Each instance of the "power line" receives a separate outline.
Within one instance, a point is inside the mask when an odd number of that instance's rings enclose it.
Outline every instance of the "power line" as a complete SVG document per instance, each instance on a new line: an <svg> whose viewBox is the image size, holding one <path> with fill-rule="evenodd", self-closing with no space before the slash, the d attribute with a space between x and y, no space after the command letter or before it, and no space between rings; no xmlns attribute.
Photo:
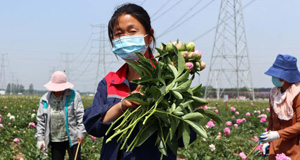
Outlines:
<svg viewBox="0 0 300 160"><path fill-rule="evenodd" d="M82 77L83 77L83 76L89 68L92 63L94 57L91 57L91 58L88 64L84 70L78 75L80 76L77 76L77 77L72 80L75 81Z"/></svg>
<svg viewBox="0 0 300 160"><path fill-rule="evenodd" d="M212 0L209 2L201 8L195 12L195 13L188 17L180 23L179 21L175 21L175 23L173 24L161 34L157 36L157 39L166 34L170 32L184 24L186 21L190 20L190 19L198 14L205 9L211 4L212 4L213 1L216 1L214 0ZM180 17L178 20L179 20L182 18ZM174 26L176 23L177 25L175 26ZM182 17L185 16L184 14ZM194 8L193 6L192 8ZM179 24L177 24L178 23L179 23Z"/></svg>
<svg viewBox="0 0 300 160"><path fill-rule="evenodd" d="M181 2L182 2L182 0L178 0L176 3L164 12L158 16L157 17L157 18L152 19L152 22L158 19L164 15L171 10Z"/></svg>
<svg viewBox="0 0 300 160"><path fill-rule="evenodd" d="M169 2L169 0L167 0L155 13L150 17L154 18L156 14L162 10L166 5L167 7L167 5Z"/></svg>
<svg viewBox="0 0 300 160"><path fill-rule="evenodd" d="M139 4L141 5L139 6L142 6L146 0L145 0Z"/></svg>
<svg viewBox="0 0 300 160"><path fill-rule="evenodd" d="M88 39L80 53L73 59L71 60L74 61L83 53L83 52L87 46L91 39L93 34L91 33Z"/></svg>

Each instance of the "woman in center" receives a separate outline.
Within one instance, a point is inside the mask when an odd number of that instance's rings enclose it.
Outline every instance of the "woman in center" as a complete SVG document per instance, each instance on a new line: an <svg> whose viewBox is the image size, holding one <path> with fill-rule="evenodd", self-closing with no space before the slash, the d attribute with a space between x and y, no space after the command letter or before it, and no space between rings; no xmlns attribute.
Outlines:
<svg viewBox="0 0 300 160"><path fill-rule="evenodd" d="M155 134L153 135L139 147L134 148L133 151L125 152L127 145L123 151L120 145L115 137L111 142L106 143L107 138L112 134L104 135L114 120L121 116L128 108L135 108L139 106L137 102L126 100L122 100L131 93L138 93L140 87L130 81L140 78L140 75L130 66L125 63L117 72L111 72L102 79L98 85L97 92L94 98L92 106L86 109L84 114L83 121L87 132L92 135L98 137L104 137L102 147L100 159L107 160L123 159L125 160L130 159L157 160L161 158L161 154L155 144L156 138ZM142 53L148 59L154 58L152 52L155 45L154 31L151 26L150 18L147 12L141 7L137 5L128 3L118 7L111 18L108 25L108 32L111 43L113 47L112 52L126 61L132 61L139 60L135 53L138 52ZM168 157L164 156L163 159L176 160L176 153L174 153L168 148L167 153ZM137 134L139 128L136 128L131 138ZM192 135L191 139L195 139L195 135ZM153 47L149 47L151 43Z"/></svg>

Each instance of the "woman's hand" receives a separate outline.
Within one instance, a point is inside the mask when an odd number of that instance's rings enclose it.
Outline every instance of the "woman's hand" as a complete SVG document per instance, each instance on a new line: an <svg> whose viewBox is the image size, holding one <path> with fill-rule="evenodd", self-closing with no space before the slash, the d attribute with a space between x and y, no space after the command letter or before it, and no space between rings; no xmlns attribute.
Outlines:
<svg viewBox="0 0 300 160"><path fill-rule="evenodd" d="M122 110L125 111L129 108L137 108L140 104L138 102L127 100L122 100L121 103ZM132 94L135 93L140 93L141 85L138 85L136 89L137 90L135 90L131 92Z"/></svg>
<svg viewBox="0 0 300 160"><path fill-rule="evenodd" d="M77 138L78 142L82 144L84 140L84 138Z"/></svg>
<svg viewBox="0 0 300 160"><path fill-rule="evenodd" d="M120 116L129 108L137 108L140 104L134 101L124 100L122 100L122 101L116 104L107 111L102 121L104 123L110 122L116 119ZM130 93L140 93L141 86L139 84L135 90Z"/></svg>

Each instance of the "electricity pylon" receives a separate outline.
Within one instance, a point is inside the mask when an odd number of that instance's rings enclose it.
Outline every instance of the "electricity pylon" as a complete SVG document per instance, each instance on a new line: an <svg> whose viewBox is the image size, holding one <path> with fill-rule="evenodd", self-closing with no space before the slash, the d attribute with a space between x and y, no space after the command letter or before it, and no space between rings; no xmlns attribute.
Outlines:
<svg viewBox="0 0 300 160"><path fill-rule="evenodd" d="M235 90L235 96L238 97L241 95L240 88L247 88L247 93L255 100L254 93L252 84L252 80L250 66L250 59L249 61L247 42L245 30L245 26L243 16L241 0L222 0L221 2L214 41L208 77L205 92L205 98L209 97L209 95L215 92L217 99L219 99L224 94L224 90L230 88Z"/></svg>

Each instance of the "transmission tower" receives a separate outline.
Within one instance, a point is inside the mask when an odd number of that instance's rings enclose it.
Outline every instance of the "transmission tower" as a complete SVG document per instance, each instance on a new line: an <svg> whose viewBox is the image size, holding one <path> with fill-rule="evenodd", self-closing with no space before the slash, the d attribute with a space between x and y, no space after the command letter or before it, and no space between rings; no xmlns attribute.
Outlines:
<svg viewBox="0 0 300 160"><path fill-rule="evenodd" d="M4 89L5 91L6 83L5 68L6 67L5 64L5 55L7 54L0 54L1 58L0 73L0 89Z"/></svg>
<svg viewBox="0 0 300 160"><path fill-rule="evenodd" d="M252 84L252 80L250 67L250 63L248 53L247 41L245 32L245 28L243 16L241 0L222 0L221 2L214 41L208 77L205 92L205 98L211 94L215 92L217 99L218 99L224 94L224 90L227 88L235 89L235 96L238 97L243 94L240 89L246 87L247 89L246 93L255 99L254 92Z"/></svg>
<svg viewBox="0 0 300 160"><path fill-rule="evenodd" d="M92 25L92 27L99 28L99 39L94 39L97 41L99 41L99 46L97 55L98 55L97 69L96 73L95 82L95 87L94 92L96 92L98 81L99 83L99 77L104 77L106 72L105 57L105 35L106 25L104 24L101 24L97 25ZM103 76L100 76L100 72L102 74ZM101 64L101 69L100 67Z"/></svg>

